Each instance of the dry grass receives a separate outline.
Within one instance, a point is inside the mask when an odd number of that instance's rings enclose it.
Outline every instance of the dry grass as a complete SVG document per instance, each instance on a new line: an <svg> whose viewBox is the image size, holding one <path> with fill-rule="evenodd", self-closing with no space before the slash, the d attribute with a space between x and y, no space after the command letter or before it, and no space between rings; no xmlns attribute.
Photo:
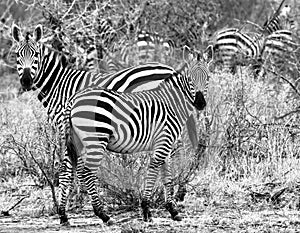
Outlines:
<svg viewBox="0 0 300 233"><path fill-rule="evenodd" d="M203 128L204 122L202 117L198 123L198 131L208 135L209 139L205 157L196 176L188 186L188 192L186 200L181 204L185 208L181 210L186 218L182 224L177 225L159 217L167 217L165 211L158 211L154 213L157 218L156 224L144 225L139 222L122 223L120 229L124 232L154 232L158 225L171 232L175 229L188 232L204 232L208 229L220 229L226 227L233 232L241 232L247 229L262 230L273 224L277 226L279 230L288 228L285 221L291 221L293 225L298 227L296 219L299 208L300 181L299 162L299 132L296 114L277 120L275 118L293 110L297 103L297 99L291 97L293 93L287 85L271 83L261 80L256 80L245 70L235 76L225 73L216 73L212 78L210 84L207 114L210 124L209 130ZM44 169L51 168L53 157L49 158L49 147L45 147L47 141L55 139L50 135L45 133L49 127L40 123L46 122L45 113L34 97L29 94L18 99L14 99L1 103L1 133L0 137L1 149L0 161L1 167L1 204L0 209L5 211L25 195L24 200L10 212L16 216L25 216L38 217L53 214L51 195L44 178L37 166L28 155L22 156L23 150L18 150L26 145L27 150L33 152L39 162L47 164ZM146 158L133 157L111 157L105 162L115 169L103 169L101 175L105 182L119 188L122 192L127 189L132 198L138 198L142 190L144 178ZM184 146L174 163L174 176L188 165L183 162L193 158L193 152L185 135ZM137 219L136 212L114 213L117 219ZM7 143L13 137L20 147L6 149ZM85 200L85 206L83 210L89 210L83 218L92 216L89 201ZM24 160L37 172L25 170ZM110 192L111 197L106 193L106 199L111 201L115 196ZM53 179L52 169L47 172ZM116 203L110 207L117 209ZM267 220L272 221L268 226Z"/></svg>

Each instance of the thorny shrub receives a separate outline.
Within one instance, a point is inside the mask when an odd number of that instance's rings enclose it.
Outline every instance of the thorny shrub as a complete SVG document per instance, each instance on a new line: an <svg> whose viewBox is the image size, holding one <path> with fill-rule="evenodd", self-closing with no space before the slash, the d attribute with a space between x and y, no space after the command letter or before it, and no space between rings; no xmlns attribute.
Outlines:
<svg viewBox="0 0 300 233"><path fill-rule="evenodd" d="M218 168L218 174L236 180L255 175L266 177L275 175L282 174L293 168L298 163L294 163L300 157L299 136L300 133L299 128L298 116L293 114L300 96L296 98L293 89L288 83L282 82L277 82L281 85L263 80L256 80L248 73L247 69L244 69L235 75L221 73L217 73L210 84L210 97L208 110L211 114L212 120L210 139L207 152Z"/></svg>

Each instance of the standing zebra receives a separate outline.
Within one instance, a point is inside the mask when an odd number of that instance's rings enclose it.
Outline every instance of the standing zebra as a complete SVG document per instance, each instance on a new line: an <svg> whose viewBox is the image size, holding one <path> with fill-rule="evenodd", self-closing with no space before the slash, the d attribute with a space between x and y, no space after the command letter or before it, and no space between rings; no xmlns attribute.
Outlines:
<svg viewBox="0 0 300 233"><path fill-rule="evenodd" d="M292 32L288 30L277 30L266 37L263 45L261 53L261 57L263 62L262 67L259 74L260 77L266 74L264 68L270 69L282 72L287 73L292 70L294 66L298 63L299 52L300 48L299 39L297 40L296 36Z"/></svg>
<svg viewBox="0 0 300 233"><path fill-rule="evenodd" d="M43 33L41 25L36 26L33 34L27 33L23 36L20 29L17 25L13 24L11 29L13 38L16 45L17 69L22 87L27 90L37 90L39 100L46 109L50 120L57 126L61 133L63 130L62 119L66 101L78 91L90 86L98 86L103 87L117 91L132 92L156 88L161 81L175 73L174 68L157 63L153 63L130 68L117 72L119 73L104 76L85 71L72 69L64 65L61 59L61 55L47 47L40 42ZM62 189L59 210L61 223L67 223L68 221L65 213L65 209L68 187L64 185L64 180L72 179L73 175L72 170L72 165L69 159L70 155L66 152L62 167L62 171L60 175L60 189Z"/></svg>
<svg viewBox="0 0 300 233"><path fill-rule="evenodd" d="M171 194L171 179L169 159L173 146L181 134L185 123L193 112L195 107L199 110L203 109L205 105L204 97L198 95L198 103L195 104L197 92L202 84L203 80L207 80L209 72L206 65L200 61L192 67L197 71L197 77L188 74L174 73L166 79L155 89L149 91L134 93L122 93L96 87L88 88L77 93L68 100L64 120L66 129L67 147L76 154L73 163L77 163L77 169L81 170L79 179L86 184L88 192L92 199L93 208L96 215L109 224L113 222L103 209L95 188L96 173L105 150L120 153L131 153L143 151L153 151L148 170L144 192L141 204L144 221L151 221L151 213L149 207L151 194L160 168L162 169L162 177L166 192L166 208L170 213L173 220L180 221L182 218L177 211L175 203Z"/></svg>
<svg viewBox="0 0 300 233"><path fill-rule="evenodd" d="M217 32L214 37L212 47L213 45L215 65L219 66L219 65L223 68L228 69L235 74L235 69L237 65L244 65L249 63L249 61L259 59L260 57L260 52L263 38L260 36L253 38L248 35L240 30L235 28L227 28Z"/></svg>

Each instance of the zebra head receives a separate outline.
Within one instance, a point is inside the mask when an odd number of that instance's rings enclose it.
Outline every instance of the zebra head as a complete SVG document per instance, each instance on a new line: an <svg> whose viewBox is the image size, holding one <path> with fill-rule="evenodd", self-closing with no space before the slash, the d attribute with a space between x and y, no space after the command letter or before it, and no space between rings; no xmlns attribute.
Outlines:
<svg viewBox="0 0 300 233"><path fill-rule="evenodd" d="M195 93L194 100L193 104L195 108L199 110L203 110L206 105L205 98L206 100L210 74L209 70L209 66L213 59L213 47L209 45L203 53L197 51L193 51L188 47L184 45L183 52L183 57L185 61L185 64L178 72L184 74L189 79L190 85Z"/></svg>
<svg viewBox="0 0 300 233"><path fill-rule="evenodd" d="M15 51L17 59L17 69L20 79L21 84L23 89L28 90L33 88L34 79L36 76L40 68L39 66L40 62L40 43L38 43L42 37L43 33L42 29L42 25L37 25L33 33L33 34L27 32L23 35L20 28L15 24L12 24L11 31L12 36L15 43L16 43L16 47Z"/></svg>

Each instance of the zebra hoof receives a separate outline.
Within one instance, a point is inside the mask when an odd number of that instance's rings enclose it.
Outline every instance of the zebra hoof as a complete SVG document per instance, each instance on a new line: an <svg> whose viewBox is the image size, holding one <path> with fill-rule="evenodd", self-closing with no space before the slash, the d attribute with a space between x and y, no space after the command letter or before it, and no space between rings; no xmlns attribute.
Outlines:
<svg viewBox="0 0 300 233"><path fill-rule="evenodd" d="M147 200L143 200L141 203L143 217L143 221L146 222L152 222L152 217L151 212L149 206L149 201Z"/></svg>
<svg viewBox="0 0 300 233"><path fill-rule="evenodd" d="M60 216L60 225L63 226L70 226L70 224L66 215L62 216Z"/></svg>
<svg viewBox="0 0 300 233"><path fill-rule="evenodd" d="M175 221L182 221L183 217L179 216L181 215L177 215L171 218Z"/></svg>

